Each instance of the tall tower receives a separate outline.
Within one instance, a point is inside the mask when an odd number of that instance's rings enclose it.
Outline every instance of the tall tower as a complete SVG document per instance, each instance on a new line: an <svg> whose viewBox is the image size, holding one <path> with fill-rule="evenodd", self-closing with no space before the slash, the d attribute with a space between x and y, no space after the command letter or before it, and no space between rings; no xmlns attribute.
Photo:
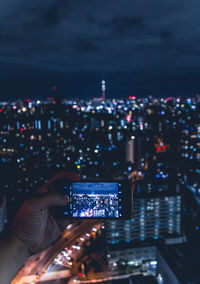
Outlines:
<svg viewBox="0 0 200 284"><path fill-rule="evenodd" d="M101 84L102 88L102 96L105 101L105 99L106 85L105 79L104 81L103 79L101 83L103 84Z"/></svg>
<svg viewBox="0 0 200 284"><path fill-rule="evenodd" d="M134 163L135 161L134 150L135 152L134 146L135 148L135 137L133 136L132 135L130 140L129 138L126 142L126 162L129 162Z"/></svg>

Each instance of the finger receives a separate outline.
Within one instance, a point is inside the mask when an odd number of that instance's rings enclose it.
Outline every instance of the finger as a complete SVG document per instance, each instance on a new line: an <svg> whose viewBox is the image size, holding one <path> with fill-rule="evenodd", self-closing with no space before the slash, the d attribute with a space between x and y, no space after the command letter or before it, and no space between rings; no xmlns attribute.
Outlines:
<svg viewBox="0 0 200 284"><path fill-rule="evenodd" d="M61 195L55 192L51 192L51 193L46 194L40 197L38 197L34 198L30 204L31 205L33 209L38 209L42 210L52 206L62 206L67 205L69 201L69 197L66 195Z"/></svg>
<svg viewBox="0 0 200 284"><path fill-rule="evenodd" d="M52 214L48 214L47 225L46 234L46 238L45 242L47 245L47 243L51 244L53 242L59 237L62 232L61 228L59 226L56 221L51 215Z"/></svg>
<svg viewBox="0 0 200 284"><path fill-rule="evenodd" d="M38 189L37 188L36 193L47 193L48 191L48 187L47 183L43 185Z"/></svg>
<svg viewBox="0 0 200 284"><path fill-rule="evenodd" d="M48 184L50 184L55 181L59 179L64 179L75 180L75 181L80 179L80 175L78 173L74 172L70 172L64 171L66 172L60 172L51 178L47 183Z"/></svg>
<svg viewBox="0 0 200 284"><path fill-rule="evenodd" d="M80 175L78 173L74 172L70 172L64 171L66 172L60 172L54 176L45 184L40 187L36 192L41 193L49 192L48 191L48 186L54 182L55 181L61 179L67 179L71 181L76 181L80 180Z"/></svg>

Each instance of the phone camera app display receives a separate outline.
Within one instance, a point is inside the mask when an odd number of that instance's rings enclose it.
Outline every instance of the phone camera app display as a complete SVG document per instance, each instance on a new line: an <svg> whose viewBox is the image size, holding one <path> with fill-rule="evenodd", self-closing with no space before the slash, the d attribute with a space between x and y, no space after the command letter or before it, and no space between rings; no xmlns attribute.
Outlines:
<svg viewBox="0 0 200 284"><path fill-rule="evenodd" d="M121 211L122 208L121 203L121 184L115 183L105 183L107 182L99 183L92 182L88 183L77 183L72 184L71 190L72 196L71 213L72 217L89 218L117 218L121 217L122 212Z"/></svg>

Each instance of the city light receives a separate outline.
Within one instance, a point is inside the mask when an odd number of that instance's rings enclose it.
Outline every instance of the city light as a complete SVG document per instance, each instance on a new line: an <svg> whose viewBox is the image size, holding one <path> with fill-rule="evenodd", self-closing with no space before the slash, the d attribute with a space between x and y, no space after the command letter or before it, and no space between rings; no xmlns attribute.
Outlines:
<svg viewBox="0 0 200 284"><path fill-rule="evenodd" d="M113 191L108 194L85 192L80 192L70 197L69 205L75 217L114 218L111 223L106 221L101 227L104 233L94 225L89 230L78 236L75 242L68 248L65 244L53 263L58 266L66 266L69 270L76 262L74 254L81 254L93 241L97 241L100 235L104 235L104 245L113 248L131 246L137 243L142 246L147 243L154 244L163 240L172 244L184 241L184 235L182 229L182 211L188 212L184 206L182 192L192 195L187 200L199 200L200 192L199 172L200 150L200 143L199 103L198 99L188 99L180 98L178 102L175 98L161 99L132 97L128 99L112 100L66 100L58 112L53 100L45 101L39 100L8 104L0 108L1 116L1 135L0 139L1 151L1 162L2 179L1 186L6 197L8 208L12 208L23 198L28 198L46 181L54 174L61 171L78 171L82 180L97 179L101 180L110 178L127 179L131 180L134 193L133 208L133 217L129 220L114 220L121 214L120 203L122 199L117 199L117 194ZM121 266L142 267L138 259L114 260L111 252L109 258L114 270ZM194 220L188 227L194 235L200 232L198 220L193 216ZM151 256L145 269L156 269L159 261ZM66 229L67 233L63 233L62 238L67 240L67 234L76 229L76 225L69 224ZM80 279L84 279L84 266L76 274ZM0 229L4 227L6 222L6 216L0 225ZM15 174L9 175L9 167ZM3 180L8 175L9 179Z"/></svg>

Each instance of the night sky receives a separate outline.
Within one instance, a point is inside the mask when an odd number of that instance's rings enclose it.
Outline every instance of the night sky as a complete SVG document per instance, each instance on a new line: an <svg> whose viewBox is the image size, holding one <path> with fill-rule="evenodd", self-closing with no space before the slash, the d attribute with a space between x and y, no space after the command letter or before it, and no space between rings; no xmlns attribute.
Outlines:
<svg viewBox="0 0 200 284"><path fill-rule="evenodd" d="M36 0L32 1L22 0L0 0L0 73L1 87L0 100L8 100L14 98L44 98L51 95L51 84L56 84L58 92L65 98L87 98L101 95L101 81L104 76L107 83L107 97L123 98L133 95L140 97L145 97L149 95L160 96L193 96L200 92L200 1L196 0L78 0L50 0L46 1Z"/></svg>

